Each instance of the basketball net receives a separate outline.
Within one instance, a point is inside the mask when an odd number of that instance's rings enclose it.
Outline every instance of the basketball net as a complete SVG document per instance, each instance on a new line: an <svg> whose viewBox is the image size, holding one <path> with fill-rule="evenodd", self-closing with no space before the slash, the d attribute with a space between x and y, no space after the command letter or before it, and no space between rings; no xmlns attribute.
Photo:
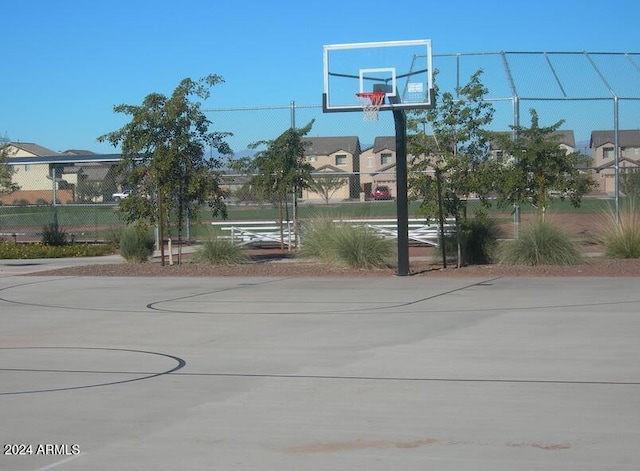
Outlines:
<svg viewBox="0 0 640 471"><path fill-rule="evenodd" d="M386 93L382 92L362 92L356 94L363 108L363 121L378 121L378 116L379 110L384 101Z"/></svg>

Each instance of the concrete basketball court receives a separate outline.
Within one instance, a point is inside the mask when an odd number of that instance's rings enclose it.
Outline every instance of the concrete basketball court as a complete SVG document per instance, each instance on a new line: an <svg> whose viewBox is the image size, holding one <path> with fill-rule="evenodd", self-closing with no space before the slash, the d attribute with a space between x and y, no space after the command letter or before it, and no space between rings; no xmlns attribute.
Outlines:
<svg viewBox="0 0 640 471"><path fill-rule="evenodd" d="M637 470L640 456L640 278L556 278L440 279L427 276L376 278L138 278L15 276L43 266L17 263L0 265L0 427L3 445L0 469L17 471L72 470L279 470L494 470Z"/></svg>

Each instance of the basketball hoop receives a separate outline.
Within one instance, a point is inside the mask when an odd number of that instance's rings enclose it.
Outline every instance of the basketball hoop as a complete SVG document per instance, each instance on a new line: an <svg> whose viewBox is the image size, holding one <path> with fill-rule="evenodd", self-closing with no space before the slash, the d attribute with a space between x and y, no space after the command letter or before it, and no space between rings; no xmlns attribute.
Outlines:
<svg viewBox="0 0 640 471"><path fill-rule="evenodd" d="M363 116L364 121L378 121L378 113L380 108L384 101L386 94L385 92L380 92L377 91L373 92L361 92L356 94L363 108L364 115Z"/></svg>

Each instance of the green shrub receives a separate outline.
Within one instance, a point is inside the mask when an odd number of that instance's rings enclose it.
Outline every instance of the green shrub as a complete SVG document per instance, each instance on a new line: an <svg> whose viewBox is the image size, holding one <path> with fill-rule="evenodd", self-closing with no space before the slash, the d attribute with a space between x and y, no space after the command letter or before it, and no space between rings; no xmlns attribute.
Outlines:
<svg viewBox="0 0 640 471"><path fill-rule="evenodd" d="M455 234L445 235L445 243L447 258L449 260L457 260L459 255L461 256L460 265L489 264L494 262L497 257L498 241L503 235L501 230L497 221L484 215L477 215L477 216L464 222L461 226L459 236ZM442 252L440 244L435 251L442 257ZM460 241L460 255L458 252L458 237Z"/></svg>
<svg viewBox="0 0 640 471"><path fill-rule="evenodd" d="M318 220L309 225L305 230L302 248L300 252L300 256L320 259L329 263L342 263L355 268L373 268L389 266L391 258L394 254L394 242L383 238L371 229L364 226L354 226L343 224L336 224L329 220Z"/></svg>
<svg viewBox="0 0 640 471"><path fill-rule="evenodd" d="M67 236L66 232L62 230L59 226L58 221L47 224L43 227L41 243L44 245L57 247L66 245L67 241Z"/></svg>
<svg viewBox="0 0 640 471"><path fill-rule="evenodd" d="M462 236L464 259L464 263L469 264L484 264L493 263L497 253L498 241L503 235L497 221L494 219L483 216L477 216L463 224L462 231Z"/></svg>
<svg viewBox="0 0 640 471"><path fill-rule="evenodd" d="M249 261L249 258L242 247L235 245L232 241L228 240L220 239L214 236L205 241L197 250L192 257L192 262L197 263L205 263L221 265L227 265L245 263Z"/></svg>
<svg viewBox="0 0 640 471"><path fill-rule="evenodd" d="M501 259L502 263L510 265L574 265L582 262L582 257L580 253L578 244L569 235L558 228L546 222L539 221L522 228L518 239L509 242L504 248Z"/></svg>
<svg viewBox="0 0 640 471"><path fill-rule="evenodd" d="M126 227L121 233L119 245L120 253L125 260L131 263L139 263L146 262L153 254L155 242L152 234L146 226L136 224Z"/></svg>
<svg viewBox="0 0 640 471"><path fill-rule="evenodd" d="M607 218L607 223L603 225L603 229L601 229L602 241L605 247L605 255L612 258L640 258L640 214L638 213L634 199L629 198L620 213L620 221L618 222L615 212L611 211Z"/></svg>

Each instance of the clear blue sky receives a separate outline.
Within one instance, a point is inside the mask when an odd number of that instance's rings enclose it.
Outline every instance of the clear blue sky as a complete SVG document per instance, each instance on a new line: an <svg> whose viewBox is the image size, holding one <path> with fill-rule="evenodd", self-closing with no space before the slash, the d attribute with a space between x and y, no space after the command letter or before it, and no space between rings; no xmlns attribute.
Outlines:
<svg viewBox="0 0 640 471"><path fill-rule="evenodd" d="M320 104L322 89L322 45L335 43L419 39L432 39L435 53L515 51L549 51L640 52L640 3L636 0L573 0L437 2L415 0L401 3L375 0L272 1L154 0L111 0L107 2L80 0L5 0L1 2L2 68L0 74L0 136L8 135L13 141L34 142L57 151L73 148L105 153L117 151L96 141L96 136L115 130L126 122L123 116L112 114L114 104L139 104L149 92L170 93L183 77L197 78L213 72L224 77L225 84L214 87L205 108L289 105L292 100L301 105ZM362 20L378 16L377 24Z"/></svg>

